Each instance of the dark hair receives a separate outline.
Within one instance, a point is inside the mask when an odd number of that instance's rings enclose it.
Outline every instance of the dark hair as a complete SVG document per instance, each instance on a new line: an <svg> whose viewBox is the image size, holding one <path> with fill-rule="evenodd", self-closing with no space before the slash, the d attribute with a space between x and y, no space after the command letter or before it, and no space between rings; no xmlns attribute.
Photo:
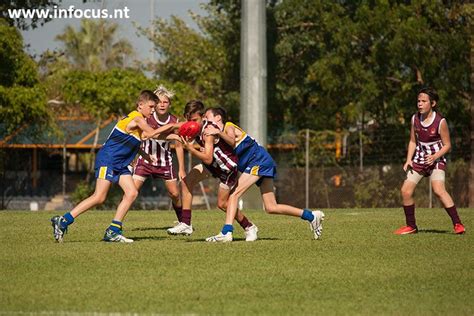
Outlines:
<svg viewBox="0 0 474 316"><path fill-rule="evenodd" d="M227 113L225 109L221 107L209 107L211 108L207 108L205 112L211 111L212 112L214 116L220 115L223 123L226 123L228 118L227 117Z"/></svg>
<svg viewBox="0 0 474 316"><path fill-rule="evenodd" d="M421 89L420 89L418 93L418 95L422 93L427 94L429 97L431 103L434 101L436 101L437 104L439 100L439 96L435 89L431 87L425 87Z"/></svg>
<svg viewBox="0 0 474 316"><path fill-rule="evenodd" d="M189 119L192 114L198 113L202 116L205 113L204 108L205 108L203 103L199 100L192 100L186 103L184 110L184 117L187 119Z"/></svg>
<svg viewBox="0 0 474 316"><path fill-rule="evenodd" d="M139 103L142 102L150 101L159 102L159 100L157 96L152 91L148 90L142 90L136 102L137 107Z"/></svg>

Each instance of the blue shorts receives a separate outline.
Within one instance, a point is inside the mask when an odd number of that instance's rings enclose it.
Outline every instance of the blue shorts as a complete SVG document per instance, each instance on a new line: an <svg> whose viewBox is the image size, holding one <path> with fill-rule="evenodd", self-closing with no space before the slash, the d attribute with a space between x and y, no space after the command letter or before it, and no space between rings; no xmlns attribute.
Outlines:
<svg viewBox="0 0 474 316"><path fill-rule="evenodd" d="M268 152L253 139L247 136L242 142L236 149L236 152L239 158L238 163L238 168L240 172L258 176L263 178L257 182L257 185L260 185L264 177L273 178L276 176L276 164ZM241 149L239 147L242 145Z"/></svg>
<svg viewBox="0 0 474 316"><path fill-rule="evenodd" d="M107 180L113 183L118 183L119 179L121 175L132 175L131 171L128 167L128 166L123 168L119 168L109 165L96 165L95 170L95 175L96 179L102 179Z"/></svg>

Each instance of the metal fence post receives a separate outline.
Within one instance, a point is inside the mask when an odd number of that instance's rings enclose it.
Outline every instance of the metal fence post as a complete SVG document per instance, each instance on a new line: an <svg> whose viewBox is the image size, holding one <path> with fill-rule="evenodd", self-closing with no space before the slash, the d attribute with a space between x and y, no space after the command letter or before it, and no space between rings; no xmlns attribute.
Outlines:
<svg viewBox="0 0 474 316"><path fill-rule="evenodd" d="M305 207L309 209L309 129L306 129L305 149L305 162L306 160L305 167Z"/></svg>
<svg viewBox="0 0 474 316"><path fill-rule="evenodd" d="M429 182L429 208L432 208L433 207L432 203L433 205L432 201L433 203L432 194L432 184L430 179Z"/></svg>

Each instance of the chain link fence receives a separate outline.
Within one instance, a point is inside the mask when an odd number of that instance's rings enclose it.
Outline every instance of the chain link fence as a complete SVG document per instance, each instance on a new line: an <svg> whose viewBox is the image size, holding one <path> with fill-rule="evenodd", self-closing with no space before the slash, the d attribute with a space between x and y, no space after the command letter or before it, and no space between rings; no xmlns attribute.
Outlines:
<svg viewBox="0 0 474 316"><path fill-rule="evenodd" d="M278 171L275 186L278 202L301 207L319 208L386 207L401 207L400 189L406 175L402 169L406 154L406 149L409 136L405 129L385 127L365 130L331 131L320 131L304 130L293 133L288 133L276 139L276 144L269 145L268 149L278 166ZM75 203L93 192L94 181L85 183L88 158L88 153L78 151L67 153L67 172L63 178L63 152L44 149L38 155L39 165L35 180L31 167L32 153L27 149L3 149L2 171L0 179L2 198L2 209L26 209L31 201L38 201L41 207L47 201L65 190L70 202ZM446 187L458 207L467 207L469 203L469 167L470 143L466 141L462 131L451 127L451 138L453 147L448 157L448 166L446 176ZM162 180L147 179L133 208L138 209L170 209L171 205ZM209 179L196 188L193 208L215 208L218 183L216 179ZM415 200L418 207L441 207L437 198L430 193L429 181L425 179L419 183L415 192ZM122 193L119 187L115 185L103 207L107 209L114 209L120 200ZM186 154L186 163L188 169L200 162Z"/></svg>

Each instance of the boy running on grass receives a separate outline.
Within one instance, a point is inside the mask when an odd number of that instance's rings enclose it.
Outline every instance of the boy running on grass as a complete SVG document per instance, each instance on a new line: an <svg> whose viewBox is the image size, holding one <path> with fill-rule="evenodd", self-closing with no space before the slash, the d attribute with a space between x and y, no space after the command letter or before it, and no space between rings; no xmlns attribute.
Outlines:
<svg viewBox="0 0 474 316"><path fill-rule="evenodd" d="M220 183L218 191L218 207L225 212L229 195L236 182L238 174L237 167L237 158L230 146L217 136L205 134L211 124L216 129L220 129L224 126L201 120L204 113L204 106L201 101L193 100L186 104L184 116L189 121L195 121L202 124L202 130L200 135L196 137L196 142L201 146L200 150L196 149L188 140L182 138L183 146L194 156L201 160L203 163L193 167L183 180L182 185L182 201L183 205L182 218L182 222L172 228L168 229L168 233L190 235L193 231L191 223L191 217L192 195L193 189L198 183L212 176L219 179ZM245 231L246 241L256 241L257 237L258 228L247 219L243 213L237 210L236 220ZM224 112L220 112L219 115L226 116Z"/></svg>
<svg viewBox="0 0 474 316"><path fill-rule="evenodd" d="M230 122L226 122L224 117L215 114L225 110L221 108L209 108L205 114L205 119L218 124L225 124L225 129L218 129L210 126L206 133L209 135L217 136L233 147L238 159L238 170L242 173L238 180L237 185L229 197L227 205L226 218L225 224L219 234L207 238L206 241L211 242L229 242L233 240L233 227L232 223L237 211L238 199L254 184L260 187L261 194L266 212L270 214L288 215L298 217L309 222L311 230L313 231L315 239L320 239L322 232L322 222L324 218L324 213L319 210L313 211L306 209L301 209L288 205L277 203L274 190L273 178L276 176L276 165L269 153L251 137L238 126Z"/></svg>
<svg viewBox="0 0 474 316"><path fill-rule="evenodd" d="M144 90L140 94L136 103L137 109L129 114L118 122L97 155L95 163L95 175L97 179L94 193L80 203L72 210L62 216L55 216L51 219L54 237L57 242L62 242L65 233L70 225L74 222L75 218L97 205L102 204L105 200L112 183L118 183L124 192L123 198L118 207L112 222L105 232L103 240L110 242L133 242L133 240L122 236L122 222L132 204L138 195L138 191L133 181L129 166L135 157L140 147L142 140L159 137L175 128L175 124L169 124L154 130L144 120L153 114L158 98L152 91Z"/></svg>
<svg viewBox="0 0 474 316"><path fill-rule="evenodd" d="M178 175L173 167L172 154L170 147L172 143L168 140L147 139L142 142L140 154L144 151L145 155L140 155L134 168L133 181L139 191L147 178L151 176L153 178L160 178L164 180L168 194L172 201L172 205L177 217L179 223L181 220L181 215L182 209L180 197L180 191L178 183L178 176L180 180L185 177L184 160L184 153L183 148L180 142L175 142L175 146L178 163ZM171 99L175 93L160 85L154 92L157 96L159 100L153 114L146 119L147 124L155 129L160 128L168 124L178 122L178 118L170 113ZM153 160L148 161L147 156Z"/></svg>

